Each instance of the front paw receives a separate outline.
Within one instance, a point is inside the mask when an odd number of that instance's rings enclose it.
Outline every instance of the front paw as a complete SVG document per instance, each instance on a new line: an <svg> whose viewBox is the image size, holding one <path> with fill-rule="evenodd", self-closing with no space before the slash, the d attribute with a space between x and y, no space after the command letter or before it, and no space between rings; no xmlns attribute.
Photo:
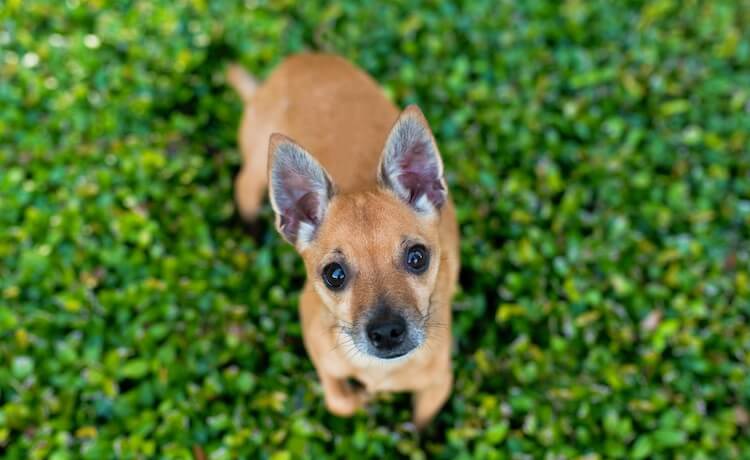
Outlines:
<svg viewBox="0 0 750 460"><path fill-rule="evenodd" d="M326 392L325 397L325 403L328 410L335 415L343 417L350 417L360 408L364 406L369 401L370 396L363 386L359 385L352 385L350 382L344 381L337 387L339 391L333 392Z"/></svg>
<svg viewBox="0 0 750 460"><path fill-rule="evenodd" d="M363 406L363 401L355 394L346 395L342 394L338 395L325 395L325 404L329 412L340 417L351 417L359 408Z"/></svg>

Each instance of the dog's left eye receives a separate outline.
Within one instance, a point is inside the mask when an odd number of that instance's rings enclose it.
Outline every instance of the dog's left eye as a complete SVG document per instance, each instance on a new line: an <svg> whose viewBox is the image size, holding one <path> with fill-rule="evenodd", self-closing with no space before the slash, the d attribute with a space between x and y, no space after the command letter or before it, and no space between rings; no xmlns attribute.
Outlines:
<svg viewBox="0 0 750 460"><path fill-rule="evenodd" d="M346 281L346 273L341 264L333 262L324 267L322 274L323 279L327 287L332 290L337 290L342 289Z"/></svg>
<svg viewBox="0 0 750 460"><path fill-rule="evenodd" d="M427 268L429 264L429 253L424 245L418 244L408 248L405 257L405 262L407 267L412 273L419 274L424 272Z"/></svg>

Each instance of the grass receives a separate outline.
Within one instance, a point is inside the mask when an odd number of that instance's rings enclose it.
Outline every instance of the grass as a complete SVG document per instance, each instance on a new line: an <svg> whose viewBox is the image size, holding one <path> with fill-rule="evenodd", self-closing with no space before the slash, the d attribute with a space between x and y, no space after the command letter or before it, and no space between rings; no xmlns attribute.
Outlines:
<svg viewBox="0 0 750 460"><path fill-rule="evenodd" d="M193 458L198 459L262 458L565 459L722 459L750 457L750 39L750 4L746 1L508 1L304 2L7 0L0 11L0 455L9 459ZM235 136L242 104L224 83L223 68L235 59L261 77L288 54L307 48L339 52L371 73L399 105L417 102L430 120L443 154L462 229L462 289L455 302L455 393L430 429L418 436L409 427L409 401L405 395L386 396L350 421L326 413L320 388L302 345L296 307L304 269L296 254L275 234L267 204L259 225L248 234L234 212L231 187L239 162Z"/></svg>

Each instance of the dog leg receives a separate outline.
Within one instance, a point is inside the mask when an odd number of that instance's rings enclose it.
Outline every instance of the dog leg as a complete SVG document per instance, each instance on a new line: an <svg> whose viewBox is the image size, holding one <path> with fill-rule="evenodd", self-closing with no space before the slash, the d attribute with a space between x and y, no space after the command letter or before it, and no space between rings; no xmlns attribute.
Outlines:
<svg viewBox="0 0 750 460"><path fill-rule="evenodd" d="M243 220L247 222L253 221L260 210L265 193L266 181L261 177L246 168L240 170L235 180L235 200L240 214Z"/></svg>
<svg viewBox="0 0 750 460"><path fill-rule="evenodd" d="M346 379L339 379L326 375L320 374L320 378L324 393L326 406L331 413L343 417L350 417L368 400L366 392L352 388Z"/></svg>
<svg viewBox="0 0 750 460"><path fill-rule="evenodd" d="M428 424L443 405L450 395L452 387L452 374L450 370L445 374L440 376L436 382L425 388L418 391L413 394L413 420L416 427L421 430Z"/></svg>

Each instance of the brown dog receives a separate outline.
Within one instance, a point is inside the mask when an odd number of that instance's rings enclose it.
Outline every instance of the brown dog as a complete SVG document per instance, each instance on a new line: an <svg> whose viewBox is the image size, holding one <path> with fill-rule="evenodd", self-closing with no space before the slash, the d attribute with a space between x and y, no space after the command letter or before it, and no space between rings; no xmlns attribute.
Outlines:
<svg viewBox="0 0 750 460"><path fill-rule="evenodd" d="M242 216L250 220L256 215L268 182L277 227L282 236L296 247L304 260L308 278L299 304L305 345L319 376L329 411L348 417L377 391L410 391L414 393L414 422L420 428L430 421L449 396L452 384L451 353L451 300L456 287L459 267L458 232L454 211L443 176L442 160L427 121L416 106L410 106L400 114L369 76L337 56L304 53L286 59L261 86L236 65L229 69L228 80L247 103L238 136L245 163L235 183L236 199ZM356 378L365 388L357 389L348 384L347 378Z"/></svg>

